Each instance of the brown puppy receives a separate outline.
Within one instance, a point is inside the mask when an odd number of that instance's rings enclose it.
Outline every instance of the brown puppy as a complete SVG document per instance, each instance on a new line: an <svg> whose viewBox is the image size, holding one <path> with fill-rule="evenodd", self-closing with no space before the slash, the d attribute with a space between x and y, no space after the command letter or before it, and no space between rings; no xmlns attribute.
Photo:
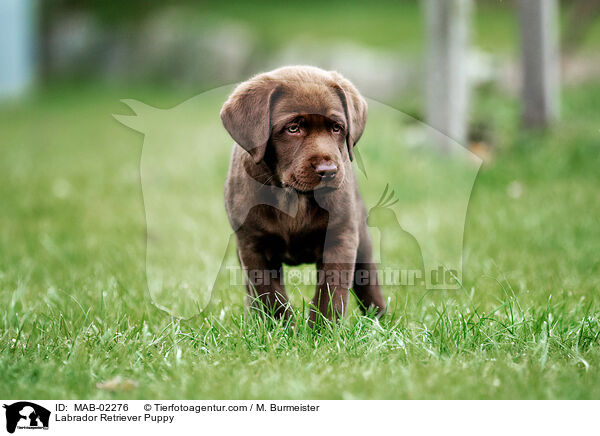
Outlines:
<svg viewBox="0 0 600 436"><path fill-rule="evenodd" d="M310 317L312 323L316 318L316 309L328 318L343 314L348 300L349 288L353 289L365 311L374 307L380 315L386 307L377 280L370 239L366 223L366 213L351 164L353 148L364 130L367 114L367 104L352 84L336 72L329 72L313 67L286 67L258 75L238 86L221 109L221 118L226 129L237 143L234 147L225 188L225 200L228 217L237 237L239 259L246 273L248 291L251 299L278 316L288 316L290 312L282 275L282 264L317 263L317 289Z"/></svg>

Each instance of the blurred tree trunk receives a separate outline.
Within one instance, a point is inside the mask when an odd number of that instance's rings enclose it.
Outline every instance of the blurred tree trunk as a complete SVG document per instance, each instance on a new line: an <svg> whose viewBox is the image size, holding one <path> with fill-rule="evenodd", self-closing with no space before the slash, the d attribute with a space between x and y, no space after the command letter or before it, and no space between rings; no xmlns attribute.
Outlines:
<svg viewBox="0 0 600 436"><path fill-rule="evenodd" d="M457 142L463 144L467 138L468 107L469 97L469 82L467 64L470 30L469 32L472 0L425 0L426 25L427 37L426 120L429 125L443 134L437 136L438 145L445 151L449 151L451 143L444 135Z"/></svg>
<svg viewBox="0 0 600 436"><path fill-rule="evenodd" d="M0 98L9 98L19 96L28 90L34 79L35 73L35 60L34 56L35 50L34 38L35 32L35 3L31 0L1 0L0 5Z"/></svg>
<svg viewBox="0 0 600 436"><path fill-rule="evenodd" d="M523 122L526 127L545 127L559 117L559 108L560 86L559 80L560 60L558 37L558 0L519 0L519 12L521 32L522 72L522 84Z"/></svg>

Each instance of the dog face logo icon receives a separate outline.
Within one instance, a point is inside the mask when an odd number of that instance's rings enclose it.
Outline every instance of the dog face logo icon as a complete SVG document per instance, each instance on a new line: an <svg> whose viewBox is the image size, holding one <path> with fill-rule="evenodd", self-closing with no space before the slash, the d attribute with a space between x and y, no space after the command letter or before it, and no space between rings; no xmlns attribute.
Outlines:
<svg viewBox="0 0 600 436"><path fill-rule="evenodd" d="M45 408L34 403L22 401L24 402L17 402L10 405L2 405L6 410L6 428L9 433L14 433L17 428L22 429L48 429L51 412Z"/></svg>

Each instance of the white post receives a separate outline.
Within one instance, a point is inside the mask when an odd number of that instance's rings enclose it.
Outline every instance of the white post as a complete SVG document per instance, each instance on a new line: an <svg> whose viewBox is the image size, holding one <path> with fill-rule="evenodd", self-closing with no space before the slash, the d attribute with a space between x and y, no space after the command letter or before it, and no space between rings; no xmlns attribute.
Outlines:
<svg viewBox="0 0 600 436"><path fill-rule="evenodd" d="M472 4L472 0L425 0L427 41L426 116L427 123L433 128L463 145L467 139L469 88L469 81L467 63L470 33L469 29ZM443 150L450 151L449 141L444 140L443 135L437 135L437 141L444 143L438 144Z"/></svg>
<svg viewBox="0 0 600 436"><path fill-rule="evenodd" d="M33 46L35 20L34 13L34 5L32 0L0 0L0 98L17 96L25 91L33 79L34 71Z"/></svg>
<svg viewBox="0 0 600 436"><path fill-rule="evenodd" d="M519 0L519 11L521 32L522 70L522 76L523 124L528 127L543 127L559 117L560 86L559 79L560 60L558 30L558 0Z"/></svg>

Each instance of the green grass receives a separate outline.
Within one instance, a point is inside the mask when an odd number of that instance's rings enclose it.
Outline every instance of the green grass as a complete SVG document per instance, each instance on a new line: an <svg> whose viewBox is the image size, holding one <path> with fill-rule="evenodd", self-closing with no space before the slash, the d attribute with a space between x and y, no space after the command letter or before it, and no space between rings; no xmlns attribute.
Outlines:
<svg viewBox="0 0 600 436"><path fill-rule="evenodd" d="M314 332L305 325L299 302L311 292L301 288L295 300L299 321L294 329L250 316L244 310L243 293L234 289L212 312L181 322L155 307L148 296L145 279L146 226L139 171L142 136L118 124L109 114L126 112L118 99L130 96L164 108L183 101L183 95L152 88L107 89L88 86L51 88L20 104L2 107L0 114L0 199L0 396L4 398L594 398L600 398L600 306L597 295L600 288L600 228L596 223L600 212L600 185L597 112L600 85L592 84L564 91L563 121L548 133L518 133L517 103L492 91L479 96L475 113L490 123L498 150L496 159L482 168L471 199L465 233L464 288L453 292L385 289L391 300L389 315L379 321L360 316L354 305L345 321ZM95 385L118 376L135 380L137 387L109 392ZM518 199L509 196L506 189L516 180L524 192ZM367 139L361 151L384 166ZM207 184L219 197L221 186L210 179ZM376 128L369 134L377 141Z"/></svg>

